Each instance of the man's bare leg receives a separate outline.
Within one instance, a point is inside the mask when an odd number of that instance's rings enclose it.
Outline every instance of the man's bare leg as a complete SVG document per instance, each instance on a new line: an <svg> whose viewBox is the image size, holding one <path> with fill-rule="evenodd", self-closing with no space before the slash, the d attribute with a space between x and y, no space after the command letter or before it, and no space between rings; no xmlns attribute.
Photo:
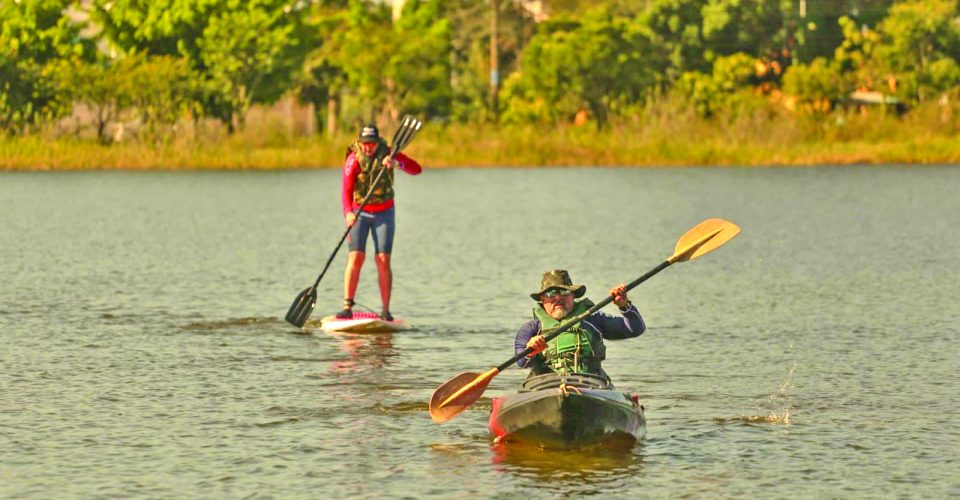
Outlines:
<svg viewBox="0 0 960 500"><path fill-rule="evenodd" d="M360 251L351 251L348 255L348 262L344 274L344 310L348 310L352 309L353 302L358 284L361 269L365 259L365 253Z"/></svg>
<svg viewBox="0 0 960 500"><path fill-rule="evenodd" d="M376 255L376 264L378 271L378 282L381 296L382 308L382 312L381 317L388 319L393 319L389 312L392 286L392 271L390 263L390 254L382 253Z"/></svg>

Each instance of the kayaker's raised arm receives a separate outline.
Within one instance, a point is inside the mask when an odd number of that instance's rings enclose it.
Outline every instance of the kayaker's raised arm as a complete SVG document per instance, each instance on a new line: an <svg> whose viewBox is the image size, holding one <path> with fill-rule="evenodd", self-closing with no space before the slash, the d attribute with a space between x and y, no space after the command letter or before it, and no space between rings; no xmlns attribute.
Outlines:
<svg viewBox="0 0 960 500"><path fill-rule="evenodd" d="M582 322L591 326L600 333L605 340L619 340L637 337L644 333L645 329L645 323L637 307L631 303L626 308L620 310L622 316L613 316L599 311Z"/></svg>
<svg viewBox="0 0 960 500"><path fill-rule="evenodd" d="M645 331L645 324L636 306L631 303L627 297L625 286L621 284L612 288L609 293L614 297L614 303L619 309L621 316L612 316L598 311L582 322L588 324L605 339L616 340L638 337Z"/></svg>

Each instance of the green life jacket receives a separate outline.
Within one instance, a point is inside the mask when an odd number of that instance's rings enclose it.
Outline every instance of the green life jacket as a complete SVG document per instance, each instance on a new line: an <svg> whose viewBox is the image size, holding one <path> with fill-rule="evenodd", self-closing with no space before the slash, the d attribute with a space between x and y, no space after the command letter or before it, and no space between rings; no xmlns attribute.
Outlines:
<svg viewBox="0 0 960 500"><path fill-rule="evenodd" d="M378 145L373 156L369 157L365 155L358 141L356 141L349 146L348 152L353 152L355 157L358 161L360 169L354 184L353 201L354 205L360 205L369 191L373 182L382 166L382 161L388 154L388 146L384 140L377 138ZM393 169L387 169L382 175L378 184L367 201L368 204L376 204L385 202L394 198L394 182Z"/></svg>
<svg viewBox="0 0 960 500"><path fill-rule="evenodd" d="M605 357L605 347L600 337L584 327L579 322L548 342L547 347L542 353L545 361L545 368L560 374L585 373L604 376L600 363ZM566 321L587 311L594 304L588 299L576 302L573 309L567 316L565 320L557 320L552 317L539 305L533 309L534 317L540 322L541 328L540 335L548 335Z"/></svg>

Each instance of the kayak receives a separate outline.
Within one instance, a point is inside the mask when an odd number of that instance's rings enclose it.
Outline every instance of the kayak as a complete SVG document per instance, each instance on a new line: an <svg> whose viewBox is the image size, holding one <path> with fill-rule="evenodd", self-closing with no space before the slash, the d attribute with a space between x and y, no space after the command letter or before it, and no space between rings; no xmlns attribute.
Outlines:
<svg viewBox="0 0 960 500"><path fill-rule="evenodd" d="M594 446L631 446L646 432L644 410L637 395L616 391L608 378L586 374L559 375L545 374L525 379L518 393L503 397L493 398L489 424L490 431L497 443L514 442L552 449L567 449Z"/></svg>
<svg viewBox="0 0 960 500"><path fill-rule="evenodd" d="M320 328L327 332L364 333L390 333L413 329L411 325L404 321L396 318L391 321L384 320L374 313L361 311L353 313L353 317L348 319L342 319L338 318L334 315L328 316L321 319Z"/></svg>

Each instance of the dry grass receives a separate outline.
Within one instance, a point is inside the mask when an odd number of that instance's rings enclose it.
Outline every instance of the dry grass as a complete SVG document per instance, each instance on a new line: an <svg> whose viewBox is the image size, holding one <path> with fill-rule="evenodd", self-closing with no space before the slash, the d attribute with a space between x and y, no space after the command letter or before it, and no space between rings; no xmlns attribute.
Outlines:
<svg viewBox="0 0 960 500"><path fill-rule="evenodd" d="M901 118L873 111L869 114L841 113L820 117L795 114L776 114L766 109L739 116L704 120L689 112L653 106L601 129L563 125L547 129L538 126L444 125L429 122L407 151L428 167L561 166L646 166L735 165L742 166L880 164L960 164L960 125L952 108L933 106L917 109ZM330 138L323 136L303 137L269 117L251 123L245 130L230 137L215 125L150 144L136 140L106 145L84 139L46 134L0 139L0 170L162 169L270 169L339 167L353 131Z"/></svg>

